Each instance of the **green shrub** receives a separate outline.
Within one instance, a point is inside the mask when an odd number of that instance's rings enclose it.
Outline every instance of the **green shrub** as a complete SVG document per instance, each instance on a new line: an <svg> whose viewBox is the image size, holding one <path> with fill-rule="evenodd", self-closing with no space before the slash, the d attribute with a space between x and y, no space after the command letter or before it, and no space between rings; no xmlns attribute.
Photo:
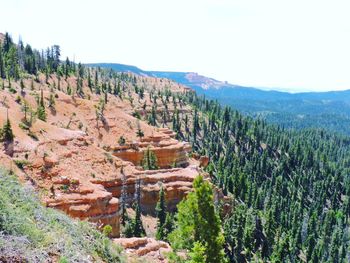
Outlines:
<svg viewBox="0 0 350 263"><path fill-rule="evenodd" d="M123 136L122 136L121 135L118 141L119 145L123 146L124 144L125 146L126 140Z"/></svg>
<svg viewBox="0 0 350 263"><path fill-rule="evenodd" d="M103 234L107 237L109 237L112 232L113 229L112 228L110 225L105 225L103 228Z"/></svg>
<svg viewBox="0 0 350 263"><path fill-rule="evenodd" d="M14 160L14 161L18 168L23 169L24 169L24 167L28 165L30 162L26 160Z"/></svg>
<svg viewBox="0 0 350 263"><path fill-rule="evenodd" d="M9 88L9 92L13 93L13 94L17 93L17 90L11 87Z"/></svg>
<svg viewBox="0 0 350 263"><path fill-rule="evenodd" d="M30 127L25 123L24 122L20 122L19 125L19 127L23 130L27 130L28 131Z"/></svg>
<svg viewBox="0 0 350 263"><path fill-rule="evenodd" d="M139 112L135 111L132 113L132 116L138 119L141 119L141 116Z"/></svg>
<svg viewBox="0 0 350 263"><path fill-rule="evenodd" d="M46 121L46 117L47 119L45 108L43 106L39 106L37 110L37 115L38 119L43 120L41 121Z"/></svg>

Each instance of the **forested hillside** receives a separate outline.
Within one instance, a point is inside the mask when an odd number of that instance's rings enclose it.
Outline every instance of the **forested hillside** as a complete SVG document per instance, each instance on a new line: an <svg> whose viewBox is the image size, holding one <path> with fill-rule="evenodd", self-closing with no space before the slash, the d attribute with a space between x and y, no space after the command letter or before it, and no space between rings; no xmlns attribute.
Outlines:
<svg viewBox="0 0 350 263"><path fill-rule="evenodd" d="M208 155L211 161L207 169L214 183L235 200L232 214L222 218L225 238L225 251L231 262L242 262L260 259L264 261L269 260L276 262L347 262L349 258L349 232L350 196L349 167L350 139L345 136L336 135L326 131L309 129L301 131L288 131L261 121L256 121L229 108L221 106L216 102L207 100L192 93L188 93L185 97L172 96L169 102L175 103L177 110L173 113L171 126L180 138L190 141L194 149L202 154ZM189 104L193 106L191 114L181 114L181 104ZM161 117L155 118L150 116L150 122L161 125Z"/></svg>
<svg viewBox="0 0 350 263"><path fill-rule="evenodd" d="M350 139L320 130L307 130L296 132L283 130L277 126L271 126L262 121L254 121L227 107L220 106L217 102L209 101L189 93L186 102L191 103L195 109L192 116L174 117L174 128L180 136L188 139L196 150L210 157L211 162L207 169L214 183L235 199L235 203L232 214L222 219L226 243L225 250L231 262L253 261L259 259L275 262L349 262L349 234L350 194L349 169ZM192 126L185 125L189 118L193 120Z"/></svg>

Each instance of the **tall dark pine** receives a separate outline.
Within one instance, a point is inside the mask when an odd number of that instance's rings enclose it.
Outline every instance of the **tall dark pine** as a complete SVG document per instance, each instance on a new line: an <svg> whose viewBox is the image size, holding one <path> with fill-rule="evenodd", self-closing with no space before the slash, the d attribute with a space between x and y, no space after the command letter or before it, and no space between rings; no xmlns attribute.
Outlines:
<svg viewBox="0 0 350 263"><path fill-rule="evenodd" d="M164 226L165 224L167 214L166 211L165 195L164 191L163 186L161 186L159 194L159 200L156 207L157 218L158 220L157 227L157 231L156 235L157 239L162 240L166 239Z"/></svg>
<svg viewBox="0 0 350 263"><path fill-rule="evenodd" d="M60 47L59 45L55 45L52 47L53 51L53 68L56 72L57 70L57 69L59 65L60 61L60 57L61 53Z"/></svg>
<svg viewBox="0 0 350 263"><path fill-rule="evenodd" d="M5 78L5 74L4 61L3 49L1 43L0 44L0 76L3 80Z"/></svg>
<svg viewBox="0 0 350 263"><path fill-rule="evenodd" d="M6 32L5 35L3 47L4 53L7 53L10 49L11 45L13 44L12 39L8 32Z"/></svg>
<svg viewBox="0 0 350 263"><path fill-rule="evenodd" d="M2 129L2 138L4 142L8 142L9 143L13 141L14 137L12 130L11 124L8 116L7 115L7 119Z"/></svg>
<svg viewBox="0 0 350 263"><path fill-rule="evenodd" d="M120 200L121 206L121 223L124 227L127 221L128 221L128 217L126 209L126 177L123 170L123 167L121 167L122 183L122 187Z"/></svg>
<svg viewBox="0 0 350 263"><path fill-rule="evenodd" d="M140 189L140 183L141 185L140 179L138 179L136 185L136 189L135 194L136 192L135 200L136 198L135 216L134 225L134 236L137 237L141 237L146 235L142 222L141 217L140 200L141 202Z"/></svg>

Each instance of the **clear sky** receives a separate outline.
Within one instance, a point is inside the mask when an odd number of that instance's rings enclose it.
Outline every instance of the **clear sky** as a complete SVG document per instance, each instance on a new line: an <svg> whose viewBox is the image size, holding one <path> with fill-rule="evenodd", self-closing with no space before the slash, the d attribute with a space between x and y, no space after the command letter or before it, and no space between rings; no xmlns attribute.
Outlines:
<svg viewBox="0 0 350 263"><path fill-rule="evenodd" d="M19 34L25 43L29 43L36 48L42 48L54 44L60 44L64 56L75 57L75 62L114 62L135 65L146 70L192 71L221 80L225 80L235 84L297 91L350 89L350 0L181 0L59 0L2 0L0 4L0 32L8 31L17 42Z"/></svg>

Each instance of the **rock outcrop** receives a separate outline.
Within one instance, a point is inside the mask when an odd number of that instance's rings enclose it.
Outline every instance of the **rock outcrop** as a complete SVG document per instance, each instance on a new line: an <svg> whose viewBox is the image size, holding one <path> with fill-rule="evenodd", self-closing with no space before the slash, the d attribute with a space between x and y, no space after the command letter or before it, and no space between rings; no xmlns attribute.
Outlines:
<svg viewBox="0 0 350 263"><path fill-rule="evenodd" d="M47 206L62 210L73 217L81 219L89 219L89 221L97 223L101 227L108 224L112 226L112 236L119 236L119 203L117 199L101 185L96 185L90 181L95 177L114 176L117 172L118 160L108 159L102 149L96 147L84 136L47 141L39 144L33 152L28 155L30 162L24 167L24 171L29 175L37 186L47 190L48 194L45 198Z"/></svg>
<svg viewBox="0 0 350 263"><path fill-rule="evenodd" d="M115 237L119 236L119 202L117 198L113 198L111 194L104 190L103 188L98 189L91 190L87 189L76 193L59 194L59 196L53 200L47 200L47 206L56 208L62 210L71 216L75 218L83 219L87 219L92 222L96 223L100 227L107 225L113 226L112 227L111 237Z"/></svg>
<svg viewBox="0 0 350 263"><path fill-rule="evenodd" d="M114 239L113 242L121 246L125 249L129 259L136 258L141 258L147 261L154 262L168 262L166 259L166 254L172 251L171 246L167 243L162 241L158 241L152 238L143 237L145 238L124 238Z"/></svg>
<svg viewBox="0 0 350 263"><path fill-rule="evenodd" d="M142 165L142 160L143 160L145 151L149 149L154 152L157 158L157 164L159 168L170 168L174 166L186 167L188 164L188 154L191 150L191 146L185 142L180 142L174 139L174 134L171 130L167 129L158 129L159 133L156 135L149 136L142 138L140 142L135 142L120 146L115 146L113 149L113 155L127 161L129 161L138 166Z"/></svg>
<svg viewBox="0 0 350 263"><path fill-rule="evenodd" d="M168 210L173 211L177 204L192 190L192 182L199 172L199 165L198 161L193 160L191 165L184 168L175 168L145 171L115 156L96 146L91 138L83 133L70 133L62 137L50 138L46 141L38 142L33 152L25 152L29 163L23 168L38 187L46 189L48 194L45 199L48 206L59 209L76 218L89 220L101 226L111 225L113 230L111 236L119 237L119 199L121 195L123 183L126 194L126 202L132 203L134 198L136 182L140 179L141 193L141 211L150 214L154 214L160 188L162 185L165 191ZM168 140L181 144L169 136L165 135ZM16 152L17 157L23 156L24 152ZM189 164L190 160L185 152L184 157Z"/></svg>
<svg viewBox="0 0 350 263"><path fill-rule="evenodd" d="M125 176L124 187L126 194L126 202L131 203L133 200L135 192L136 181L140 179L141 193L141 211L154 215L156 203L157 205L160 187L164 188L168 211L174 211L178 203L191 191L194 178L199 174L198 166L194 165L191 165L185 168L178 168L157 170L141 171L135 171L131 174ZM110 192L116 197L120 197L122 192L123 184L122 176L118 179L109 181L105 180L92 180L93 183L103 185L106 190Z"/></svg>

